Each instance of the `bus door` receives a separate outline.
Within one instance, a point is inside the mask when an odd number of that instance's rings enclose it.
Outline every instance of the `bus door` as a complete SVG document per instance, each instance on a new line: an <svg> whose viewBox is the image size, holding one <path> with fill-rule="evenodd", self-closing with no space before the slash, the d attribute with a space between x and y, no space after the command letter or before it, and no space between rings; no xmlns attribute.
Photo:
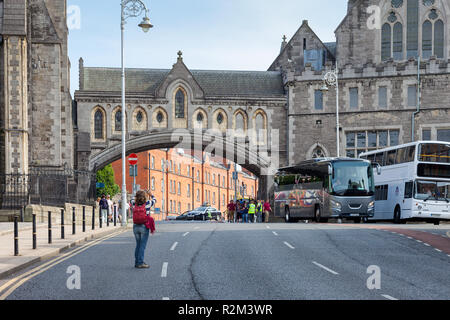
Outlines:
<svg viewBox="0 0 450 320"><path fill-rule="evenodd" d="M413 196L414 182L412 181L406 181L404 184L404 197L402 205L402 217L405 218L411 217L412 213L413 200Z"/></svg>

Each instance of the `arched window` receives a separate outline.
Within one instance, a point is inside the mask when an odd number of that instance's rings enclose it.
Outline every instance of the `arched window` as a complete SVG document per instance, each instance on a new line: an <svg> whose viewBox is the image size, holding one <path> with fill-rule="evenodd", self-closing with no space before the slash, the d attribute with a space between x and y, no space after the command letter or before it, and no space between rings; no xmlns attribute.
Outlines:
<svg viewBox="0 0 450 320"><path fill-rule="evenodd" d="M386 23L385 23L382 28L382 39L381 52L382 60L384 61L390 58L391 58L391 28L390 24Z"/></svg>
<svg viewBox="0 0 450 320"><path fill-rule="evenodd" d="M439 20L435 22L434 29L434 55L438 58L444 58L444 24L442 20Z"/></svg>
<svg viewBox="0 0 450 320"><path fill-rule="evenodd" d="M398 22L394 25L393 32L393 56L394 60L398 61L403 59L403 25L399 22Z"/></svg>
<svg viewBox="0 0 450 320"><path fill-rule="evenodd" d="M417 57L419 48L418 42L419 40L419 0L408 0L407 3L407 58L412 57Z"/></svg>
<svg viewBox="0 0 450 320"><path fill-rule="evenodd" d="M114 128L115 126L115 131L122 131L122 114L121 110L118 110L115 115L115 123Z"/></svg>
<svg viewBox="0 0 450 320"><path fill-rule="evenodd" d="M316 147L314 150L312 155L313 159L322 158L326 157L325 156L325 154L322 148L320 147Z"/></svg>
<svg viewBox="0 0 450 320"><path fill-rule="evenodd" d="M265 119L262 113L258 113L255 118L256 141L259 144L263 143L264 144L266 140L266 130Z"/></svg>
<svg viewBox="0 0 450 320"><path fill-rule="evenodd" d="M185 95L182 89L178 89L178 90L175 97L175 117L179 119L181 119L185 118Z"/></svg>
<svg viewBox="0 0 450 320"><path fill-rule="evenodd" d="M431 57L433 50L433 33L432 29L433 27L431 22L427 20L423 23L422 34L422 56L424 59L428 59Z"/></svg>
<svg viewBox="0 0 450 320"><path fill-rule="evenodd" d="M236 122L235 129L238 130L245 130L245 120L243 115L241 114L243 113L238 113L236 116Z"/></svg>
<svg viewBox="0 0 450 320"><path fill-rule="evenodd" d="M103 113L101 110L97 110L95 113L94 120L94 129L95 139L102 139L104 138L103 131L103 121L104 121L103 117Z"/></svg>
<svg viewBox="0 0 450 320"><path fill-rule="evenodd" d="M157 117L157 119L156 117L158 123L162 123L164 120L164 114L160 111L159 113L158 111Z"/></svg>

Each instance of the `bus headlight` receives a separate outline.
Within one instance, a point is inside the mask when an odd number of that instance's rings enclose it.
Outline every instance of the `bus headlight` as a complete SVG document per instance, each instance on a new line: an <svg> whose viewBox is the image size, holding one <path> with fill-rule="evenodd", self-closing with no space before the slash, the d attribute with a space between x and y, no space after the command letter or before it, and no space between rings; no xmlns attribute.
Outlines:
<svg viewBox="0 0 450 320"><path fill-rule="evenodd" d="M331 200L331 206L333 210L341 211L342 209L342 205L340 203L333 200Z"/></svg>
<svg viewBox="0 0 450 320"><path fill-rule="evenodd" d="M368 209L369 211L374 210L375 202L373 201L368 204Z"/></svg>

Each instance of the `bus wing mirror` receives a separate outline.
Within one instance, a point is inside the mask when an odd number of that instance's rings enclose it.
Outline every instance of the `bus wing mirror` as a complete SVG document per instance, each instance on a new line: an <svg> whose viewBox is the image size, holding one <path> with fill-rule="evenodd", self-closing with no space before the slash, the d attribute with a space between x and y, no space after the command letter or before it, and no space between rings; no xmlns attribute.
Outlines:
<svg viewBox="0 0 450 320"><path fill-rule="evenodd" d="M382 171L381 165L377 163L374 165L376 165L377 175L381 175Z"/></svg>

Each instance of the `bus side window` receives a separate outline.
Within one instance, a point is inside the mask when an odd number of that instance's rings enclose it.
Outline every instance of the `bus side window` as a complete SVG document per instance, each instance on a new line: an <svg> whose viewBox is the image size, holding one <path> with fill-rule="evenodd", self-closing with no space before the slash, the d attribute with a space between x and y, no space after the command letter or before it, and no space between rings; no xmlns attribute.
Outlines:
<svg viewBox="0 0 450 320"><path fill-rule="evenodd" d="M407 199L411 199L413 196L413 183L411 180L410 182L406 182L405 185L405 193L404 198Z"/></svg>
<svg viewBox="0 0 450 320"><path fill-rule="evenodd" d="M414 162L415 152L415 146L411 146L407 148L406 161L407 162Z"/></svg>

